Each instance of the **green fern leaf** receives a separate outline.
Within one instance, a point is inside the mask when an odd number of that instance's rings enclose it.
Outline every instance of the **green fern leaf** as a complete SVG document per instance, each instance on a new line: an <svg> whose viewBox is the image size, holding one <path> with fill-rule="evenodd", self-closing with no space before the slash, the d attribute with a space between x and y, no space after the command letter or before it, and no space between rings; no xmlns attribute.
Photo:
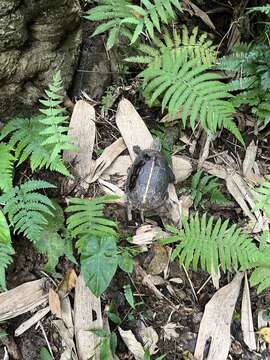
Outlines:
<svg viewBox="0 0 270 360"><path fill-rule="evenodd" d="M39 121L40 117L34 117L30 119L17 118L10 120L0 133L0 139L10 136L9 146L15 149L15 156L18 161L16 165L18 166L29 158L30 160L30 167L33 172L42 168L50 169L52 171L56 171L67 176L69 173L66 168L59 155L52 161L51 154L54 148L54 145L42 145L45 137L39 134L45 128Z"/></svg>
<svg viewBox="0 0 270 360"><path fill-rule="evenodd" d="M222 223L220 219L215 222L212 216L208 221L205 213L201 218L197 215L187 220L183 218L183 229L180 229L177 234L163 240L161 244L178 243L172 255L174 258L178 257L181 264L184 264L187 268L192 264L195 271L197 271L199 262L202 269L211 273L213 267L217 271L220 262L222 271L244 269L250 268L252 263L257 259L258 253L257 247L252 243L252 239L238 229L235 225L229 226L228 220Z"/></svg>
<svg viewBox="0 0 270 360"><path fill-rule="evenodd" d="M265 178L265 180L261 183L260 187L256 189L256 204L254 208L254 211L259 210L259 209L264 211L268 218L269 220L270 218L270 175L266 175Z"/></svg>
<svg viewBox="0 0 270 360"><path fill-rule="evenodd" d="M90 200L84 199L74 198L70 199L70 204L66 210L67 213L72 213L67 220L68 227L67 228L70 232L73 237L78 237L78 240L76 244L80 253L82 252L88 241L92 238L105 236L112 237L117 237L117 227L115 222L111 220L104 218L103 211L106 202L114 200L118 197L115 196L100 196L102 197L97 197Z"/></svg>
<svg viewBox="0 0 270 360"><path fill-rule="evenodd" d="M11 147L3 143L0 143L0 175L1 173L0 180L0 188L3 192L7 192L8 191L12 188L13 174L13 170L15 159L15 158L11 153Z"/></svg>
<svg viewBox="0 0 270 360"><path fill-rule="evenodd" d="M13 248L12 245L9 227L7 223L6 219L2 211L0 209L0 290L6 290L5 273L5 271L8 265L12 262L12 258L11 256L15 253Z"/></svg>
<svg viewBox="0 0 270 360"><path fill-rule="evenodd" d="M43 214L51 214L53 207L52 202L46 196L34 191L55 188L55 186L45 181L37 180L31 180L21 185L14 187L7 193L0 196L0 203L4 205L3 209L3 213L6 214L10 223L14 228L14 232L22 233L30 240L35 243L40 239L40 235L42 228L48 222Z"/></svg>

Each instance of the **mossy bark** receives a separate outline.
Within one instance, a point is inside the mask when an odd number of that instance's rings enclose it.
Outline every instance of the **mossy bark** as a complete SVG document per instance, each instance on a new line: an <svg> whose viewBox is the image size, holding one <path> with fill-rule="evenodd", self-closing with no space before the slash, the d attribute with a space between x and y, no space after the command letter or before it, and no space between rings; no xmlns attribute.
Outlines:
<svg viewBox="0 0 270 360"><path fill-rule="evenodd" d="M81 10L78 0L0 0L0 117L12 115L25 106L32 106L42 94L44 89L52 79L53 74L58 70L61 72L65 90L70 86L75 68L77 64L81 42L81 30L80 26Z"/></svg>

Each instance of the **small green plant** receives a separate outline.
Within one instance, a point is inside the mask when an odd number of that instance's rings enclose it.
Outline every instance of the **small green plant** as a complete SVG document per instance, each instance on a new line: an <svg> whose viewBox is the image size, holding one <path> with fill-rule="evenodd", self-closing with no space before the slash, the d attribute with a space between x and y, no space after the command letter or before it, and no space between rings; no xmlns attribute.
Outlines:
<svg viewBox="0 0 270 360"><path fill-rule="evenodd" d="M264 211L269 219L270 219L270 175L267 175L266 174L265 179L261 184L256 190L256 205L254 209L255 210L256 210L260 209Z"/></svg>
<svg viewBox="0 0 270 360"><path fill-rule="evenodd" d="M194 202L194 207L196 208L205 201L208 197L211 203L222 204L228 203L228 201L221 191L220 186L221 186L217 178L214 176L203 175L203 171L198 171L192 178L190 193L192 198Z"/></svg>
<svg viewBox="0 0 270 360"><path fill-rule="evenodd" d="M185 265L187 268L192 264L194 270L197 271L199 262L202 269L210 273L214 269L217 273L220 262L223 272L228 271L251 268L254 261L257 261L258 251L251 238L234 225L230 226L228 220L222 222L220 218L215 222L213 217L207 218L205 213L201 218L197 214L189 219L182 219L182 229L177 229L171 226L167 229L172 232L172 236L161 241L162 244L176 243L177 244L172 254L173 259L178 258L180 263Z"/></svg>
<svg viewBox="0 0 270 360"><path fill-rule="evenodd" d="M45 181L39 180L29 180L21 185L13 188L8 192L0 196L0 204L4 205L2 211L7 217L11 226L13 227L13 233L21 233L34 243L38 241L40 238L42 227L47 224L44 214L52 214L53 205L50 199L46 196L36 191L39 190L43 190L53 188L55 188L55 186Z"/></svg>
<svg viewBox="0 0 270 360"><path fill-rule="evenodd" d="M100 351L100 360L113 360L116 351L117 343L117 337L114 331L111 333L102 329L96 329L94 330L89 330L92 332L97 336L101 338L102 339L99 345Z"/></svg>
<svg viewBox="0 0 270 360"><path fill-rule="evenodd" d="M12 261L12 257L10 257L14 254L14 250L12 246L11 236L9 227L6 219L2 211L0 209L0 290L5 290L6 288L5 275L5 271L7 267Z"/></svg>
<svg viewBox="0 0 270 360"><path fill-rule="evenodd" d="M4 192L8 191L12 188L13 172L13 168L15 160L15 157L12 155L10 146L7 145L3 143L0 143L0 155L1 153L0 160L0 171L1 175L0 180L0 190L4 191Z"/></svg>
<svg viewBox="0 0 270 360"><path fill-rule="evenodd" d="M87 285L96 296L100 296L109 284L115 273L118 266L119 259L116 241L118 235L117 230L117 226L115 222L104 217L103 210L106 202L117 199L115 196L102 196L90 200L84 199L72 198L66 212L72 213L67 220L68 227L67 228L73 238L77 239L76 246L80 254L81 266L81 270Z"/></svg>
<svg viewBox="0 0 270 360"><path fill-rule="evenodd" d="M53 81L45 92L48 99L39 101L46 107L39 110L43 115L28 119L22 118L16 118L8 122L0 133L0 141L9 136L9 147L15 150L15 157L18 161L16 165L20 165L29 158L31 170L35 171L42 168L50 169L52 171L56 171L68 177L69 173L61 158L61 152L64 150L70 150L74 149L70 137L66 134L69 128L65 124L67 118L65 115L65 110L59 106L62 102L62 84L60 72L57 72L53 79Z"/></svg>
<svg viewBox="0 0 270 360"><path fill-rule="evenodd" d="M161 23L167 24L171 21L176 18L175 9L181 10L181 8L179 0L142 0L140 5L134 5L130 0L99 0L99 4L95 7L86 12L86 18L92 21L99 21L103 20L108 21L98 26L92 36L94 36L109 30L110 31L107 43L107 48L110 49L116 42L120 35L129 38L133 44L143 32L146 31L149 37L153 39L154 37L154 29L161 33Z"/></svg>
<svg viewBox="0 0 270 360"><path fill-rule="evenodd" d="M231 99L234 106L239 107L242 105L247 105L251 107L251 113L255 116L259 123L268 124L270 120L270 91L270 66L269 64L270 48L268 43L261 42L258 44L242 44L232 50L231 54L220 59L219 69L229 72L228 76L232 79L229 85L230 91L236 95Z"/></svg>

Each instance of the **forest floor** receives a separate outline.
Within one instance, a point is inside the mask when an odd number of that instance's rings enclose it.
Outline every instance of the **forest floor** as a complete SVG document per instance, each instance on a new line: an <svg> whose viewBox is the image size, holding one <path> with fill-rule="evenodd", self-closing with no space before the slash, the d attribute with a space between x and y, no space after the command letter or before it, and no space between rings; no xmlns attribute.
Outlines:
<svg viewBox="0 0 270 360"><path fill-rule="evenodd" d="M131 330L140 343L146 338L153 354L145 359L155 359L164 354L166 359L196 360L194 354L200 326L206 306L218 289L230 283L234 277L234 273L221 273L219 278L212 279L207 272L187 270L179 265L178 261L170 261L171 247L162 247L151 242L145 246L147 250L136 256L135 268L132 274L127 274L119 270L106 291L101 297L102 311L106 308L113 314L109 320L110 331L118 336L116 355L121 360L134 358L131 351L132 345L128 346L119 334L118 327L124 330ZM259 135L254 130L254 120L246 108L236 114L246 146L240 145L233 136L224 130L221 136L210 142L201 129L193 133L190 129L182 131L176 121L168 127L158 121L164 116L158 108L147 108L142 98L136 78L136 68L128 69L122 65L124 75L120 73L81 80L82 66L95 66L82 59L78 67L69 96L72 102L71 111L82 88L84 87L84 100L95 107L96 117L96 137L93 155L93 160L97 159L103 151L121 136L116 121L117 109L122 98L128 99L141 117L153 136L160 136L165 151L171 155L180 155L189 161L193 172L175 187L180 200L190 199L190 189L192 185L192 177L198 169L198 164L210 162L225 169L232 168L243 176L243 163L248 154L256 152L256 166L262 176L269 170L270 146L267 126ZM250 40L254 34L255 25L244 16L246 9L251 1L236 1L232 4L228 1L213 1L196 1L202 12L193 9L193 16L184 15L182 21L190 28L198 26L201 31L206 31L223 54L227 53L236 42ZM11 359L20 359L31 360L40 359L40 349L49 343L55 359L60 359L63 349L62 337L53 322L55 315L46 315L37 326L33 326L18 337L13 337L16 328L35 313L36 310L7 320L0 328L9 335L2 338L3 347L0 348L0 358L5 360L4 347L8 350ZM265 290L258 296L255 288L250 288L248 295L242 288L234 309L230 330L230 347L228 358L233 360L242 359L251 360L270 359L269 343L256 334L256 349L250 350L244 341L241 322L241 310L243 315L243 299L250 299L250 306L244 311L251 312L255 332L268 324L270 303L270 290ZM45 257L37 253L29 242L19 236L14 242L16 253L14 260L7 273L7 288L12 289L22 284L45 277L42 268ZM184 207L186 211L202 213L206 212L216 218L228 219L235 224L246 225L248 222L242 208L229 191L224 178L219 180L223 195L230 201L224 204L214 204L207 195L196 207L191 203ZM142 235L158 227L164 230L164 226L158 214L146 216L144 229L137 213L131 222L127 221L126 206L111 205L106 208L105 215L117 221L122 238L134 238L140 228ZM89 33L94 26L83 20L84 36L82 55L96 59L98 66L104 59L104 39L89 44ZM57 267L59 278L50 279L58 283L73 267L78 274L80 269L63 257ZM213 322L208 321L208 328L214 332L217 338L222 337L222 328L218 322L226 321L226 317L222 319L222 306L227 304L219 303L221 318L213 312ZM63 204L74 192L64 186L62 178L56 178L60 191L54 195ZM93 182L84 197L103 194L98 182ZM124 293L124 288L127 284L131 286L135 304L134 308L129 305ZM105 57L105 69L115 68L115 62L120 61L114 54L110 59ZM125 175L117 173L113 180L115 184L121 183L122 188ZM94 83L96 87L96 97L87 91ZM69 294L70 304L74 306L74 289ZM209 350L210 338L205 347L205 360ZM208 14L213 21L214 30L208 20ZM253 1L252 5L262 5L258 2ZM127 148L121 155L128 155ZM206 166L201 166L207 175ZM253 323L249 317L248 326ZM87 81L85 88L82 81ZM46 173L41 175L47 177Z"/></svg>

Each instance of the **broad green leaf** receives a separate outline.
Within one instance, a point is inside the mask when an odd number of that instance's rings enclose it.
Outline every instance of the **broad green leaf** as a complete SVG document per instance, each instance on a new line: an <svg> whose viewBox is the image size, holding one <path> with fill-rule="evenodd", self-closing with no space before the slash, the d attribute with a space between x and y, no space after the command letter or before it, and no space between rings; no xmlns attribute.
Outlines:
<svg viewBox="0 0 270 360"><path fill-rule="evenodd" d="M40 353L40 360L53 360L53 359L46 347L42 347Z"/></svg>
<svg viewBox="0 0 270 360"><path fill-rule="evenodd" d="M5 244L11 244L11 239L10 230L6 219L2 211L0 209L0 243Z"/></svg>
<svg viewBox="0 0 270 360"><path fill-rule="evenodd" d="M130 273L132 273L133 269L133 259L131 255L126 251L123 251L119 256L119 262L118 264L121 269L125 272Z"/></svg>
<svg viewBox="0 0 270 360"><path fill-rule="evenodd" d="M84 250L81 255L81 270L87 286L88 286L95 296L96 295L98 297L105 291L113 277L117 269L118 263L118 259L117 248L116 243L114 238L110 237L104 238L90 238L87 242Z"/></svg>

